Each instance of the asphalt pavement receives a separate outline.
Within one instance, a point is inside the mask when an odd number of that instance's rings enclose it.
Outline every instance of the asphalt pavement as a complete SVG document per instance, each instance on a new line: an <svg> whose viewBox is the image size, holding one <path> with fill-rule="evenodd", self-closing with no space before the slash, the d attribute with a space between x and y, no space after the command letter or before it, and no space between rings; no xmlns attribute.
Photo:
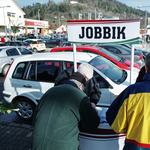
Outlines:
<svg viewBox="0 0 150 150"><path fill-rule="evenodd" d="M32 129L31 125L15 123L1 122L0 125L0 150L31 150L31 143Z"/></svg>

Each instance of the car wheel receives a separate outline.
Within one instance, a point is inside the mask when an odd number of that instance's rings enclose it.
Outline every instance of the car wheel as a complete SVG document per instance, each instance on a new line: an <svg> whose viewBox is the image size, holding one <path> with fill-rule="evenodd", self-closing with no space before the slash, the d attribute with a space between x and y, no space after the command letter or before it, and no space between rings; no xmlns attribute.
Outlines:
<svg viewBox="0 0 150 150"><path fill-rule="evenodd" d="M17 101L19 106L19 111L16 112L18 116L24 120L32 120L33 118L33 116L36 106L33 102L25 98L21 98Z"/></svg>
<svg viewBox="0 0 150 150"><path fill-rule="evenodd" d="M37 52L37 49L35 48L32 49L34 50L32 51Z"/></svg>
<svg viewBox="0 0 150 150"><path fill-rule="evenodd" d="M10 65L5 65L2 70L2 76L5 76L8 70Z"/></svg>

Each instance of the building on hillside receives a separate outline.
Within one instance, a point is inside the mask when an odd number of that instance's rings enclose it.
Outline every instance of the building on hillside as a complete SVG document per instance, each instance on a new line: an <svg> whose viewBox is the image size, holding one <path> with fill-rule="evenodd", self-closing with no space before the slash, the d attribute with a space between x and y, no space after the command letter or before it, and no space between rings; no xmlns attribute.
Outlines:
<svg viewBox="0 0 150 150"><path fill-rule="evenodd" d="M55 30L55 33L66 33L67 31L67 27L65 25L61 25L60 27Z"/></svg>

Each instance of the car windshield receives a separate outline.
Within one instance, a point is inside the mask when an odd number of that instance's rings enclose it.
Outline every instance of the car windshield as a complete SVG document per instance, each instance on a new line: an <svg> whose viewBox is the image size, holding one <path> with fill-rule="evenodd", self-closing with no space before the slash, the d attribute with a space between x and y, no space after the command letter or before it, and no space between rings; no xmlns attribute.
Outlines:
<svg viewBox="0 0 150 150"><path fill-rule="evenodd" d="M122 61L122 58L116 55L109 51L102 48L98 49L100 50L97 50L107 55L116 60L120 62Z"/></svg>
<svg viewBox="0 0 150 150"><path fill-rule="evenodd" d="M117 84L120 84L125 81L126 77L127 77L127 73L126 71L119 68L114 64L112 63L108 60L103 57L99 56L98 56L94 58L88 63L90 64L100 71L101 72L111 80Z"/></svg>

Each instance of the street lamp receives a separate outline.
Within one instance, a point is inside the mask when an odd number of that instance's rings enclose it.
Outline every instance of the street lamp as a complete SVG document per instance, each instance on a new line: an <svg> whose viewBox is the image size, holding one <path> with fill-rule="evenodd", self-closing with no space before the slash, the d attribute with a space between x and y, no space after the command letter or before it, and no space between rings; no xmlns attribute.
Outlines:
<svg viewBox="0 0 150 150"><path fill-rule="evenodd" d="M136 7L140 8L145 7L145 49L146 47L146 34L147 22L147 7L150 7L150 6L144 6L140 5Z"/></svg>
<svg viewBox="0 0 150 150"><path fill-rule="evenodd" d="M0 8L3 8L3 13L4 21L5 29L6 41L7 39L7 34L6 27L5 14L4 8L7 7L11 7L8 5L6 6L0 6Z"/></svg>
<svg viewBox="0 0 150 150"><path fill-rule="evenodd" d="M60 32L60 17L55 17L53 18L58 18L59 20L59 34ZM64 18L64 16L61 16L61 18Z"/></svg>
<svg viewBox="0 0 150 150"><path fill-rule="evenodd" d="M126 19L126 12L124 12L124 19Z"/></svg>
<svg viewBox="0 0 150 150"><path fill-rule="evenodd" d="M95 9L95 21L96 19L96 7Z"/></svg>
<svg viewBox="0 0 150 150"><path fill-rule="evenodd" d="M40 20L40 14L39 13L40 9L38 9L38 20Z"/></svg>

